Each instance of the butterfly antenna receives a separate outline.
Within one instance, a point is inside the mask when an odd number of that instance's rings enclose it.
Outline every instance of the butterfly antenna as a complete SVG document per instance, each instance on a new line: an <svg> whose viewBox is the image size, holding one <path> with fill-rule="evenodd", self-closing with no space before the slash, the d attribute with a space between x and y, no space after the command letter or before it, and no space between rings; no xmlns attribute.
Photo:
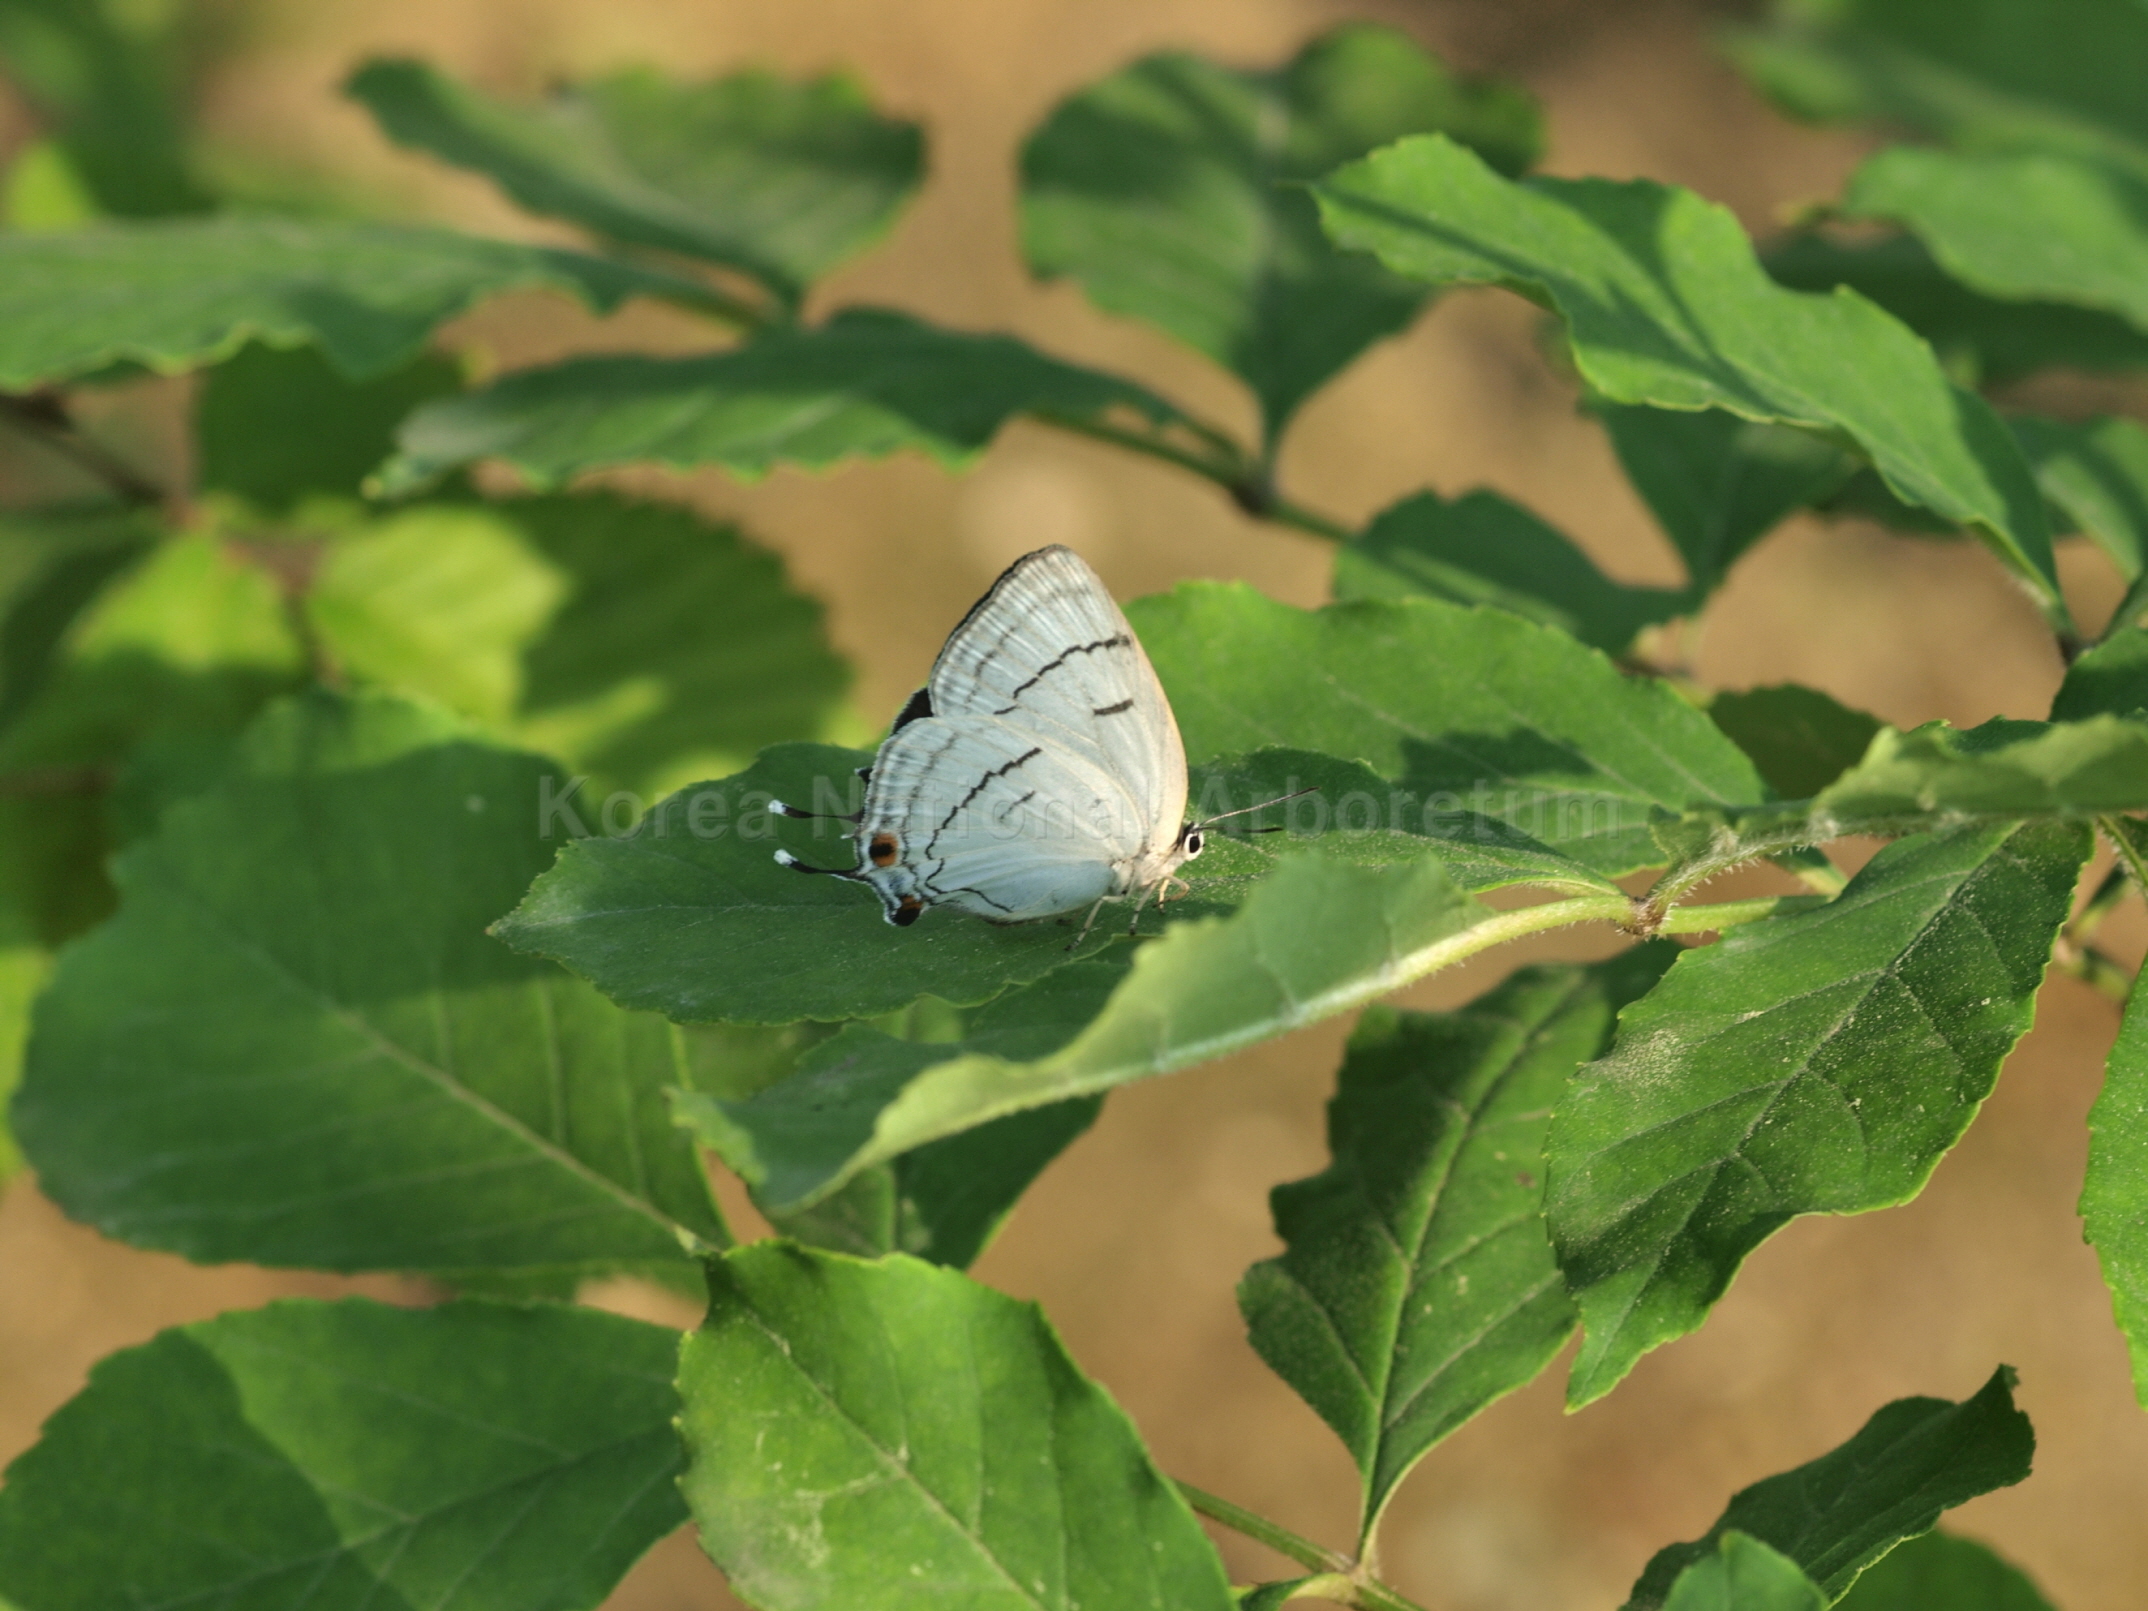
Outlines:
<svg viewBox="0 0 2148 1611"><path fill-rule="evenodd" d="M1239 816L1255 813L1265 808L1319 792L1316 787L1307 787L1255 805L1219 814L1194 825L1198 829L1205 830L1216 823ZM1262 829L1254 831L1280 831L1276 829Z"/></svg>
<svg viewBox="0 0 2148 1611"><path fill-rule="evenodd" d="M770 798L766 809L773 813L794 820L835 820L854 824L862 819L863 812L845 814L812 812L788 804L780 800Z"/></svg>
<svg viewBox="0 0 2148 1611"><path fill-rule="evenodd" d="M773 854L773 859L780 865L795 871L811 875L832 876L851 881L864 881L860 873L853 869L832 869L807 864L786 849L778 849Z"/></svg>

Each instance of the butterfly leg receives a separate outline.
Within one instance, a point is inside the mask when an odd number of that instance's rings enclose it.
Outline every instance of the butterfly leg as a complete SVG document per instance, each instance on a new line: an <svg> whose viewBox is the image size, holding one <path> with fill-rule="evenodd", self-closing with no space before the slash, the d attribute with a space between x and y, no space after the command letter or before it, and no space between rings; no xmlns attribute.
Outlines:
<svg viewBox="0 0 2148 1611"><path fill-rule="evenodd" d="M1065 949L1069 952L1077 950L1088 934L1103 904L1114 897L1107 894L1098 898L1092 905L1077 936Z"/></svg>

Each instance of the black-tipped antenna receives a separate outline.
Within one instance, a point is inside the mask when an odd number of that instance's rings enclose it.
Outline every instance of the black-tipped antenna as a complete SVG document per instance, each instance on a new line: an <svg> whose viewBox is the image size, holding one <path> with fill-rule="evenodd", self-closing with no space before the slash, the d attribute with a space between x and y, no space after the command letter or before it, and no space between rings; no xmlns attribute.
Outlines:
<svg viewBox="0 0 2148 1611"><path fill-rule="evenodd" d="M1205 831L1216 823L1238 816L1249 814L1308 795L1318 793L1317 787L1308 787L1252 806L1223 813L1191 825L1195 829ZM1280 829L1272 828L1254 831L1280 831Z"/></svg>
<svg viewBox="0 0 2148 1611"><path fill-rule="evenodd" d="M778 849L773 854L773 858L779 865L804 874L835 877L852 881L864 881L856 869L831 869L812 865L804 862L786 849Z"/></svg>

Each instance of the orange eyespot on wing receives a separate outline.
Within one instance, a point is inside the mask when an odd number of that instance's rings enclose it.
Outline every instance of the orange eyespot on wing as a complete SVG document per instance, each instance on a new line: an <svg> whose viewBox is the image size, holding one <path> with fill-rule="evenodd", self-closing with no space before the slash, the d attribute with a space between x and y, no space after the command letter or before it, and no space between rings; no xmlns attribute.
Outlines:
<svg viewBox="0 0 2148 1611"><path fill-rule="evenodd" d="M872 864L877 867L889 867L895 863L899 854L898 838L892 833L883 832L874 834L869 841L868 856Z"/></svg>
<svg viewBox="0 0 2148 1611"><path fill-rule="evenodd" d="M888 914L889 921L896 926L908 926L916 921L924 909L924 904L920 897L913 894L902 897L895 910Z"/></svg>

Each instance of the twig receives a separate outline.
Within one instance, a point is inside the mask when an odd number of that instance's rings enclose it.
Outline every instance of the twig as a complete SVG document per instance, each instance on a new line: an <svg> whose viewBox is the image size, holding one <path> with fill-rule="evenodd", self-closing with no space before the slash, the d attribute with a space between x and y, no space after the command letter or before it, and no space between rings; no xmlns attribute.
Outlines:
<svg viewBox="0 0 2148 1611"><path fill-rule="evenodd" d="M0 394L0 416L100 481L125 502L146 505L162 504L165 492L80 431L68 411L65 401L56 391L42 390L25 394Z"/></svg>

